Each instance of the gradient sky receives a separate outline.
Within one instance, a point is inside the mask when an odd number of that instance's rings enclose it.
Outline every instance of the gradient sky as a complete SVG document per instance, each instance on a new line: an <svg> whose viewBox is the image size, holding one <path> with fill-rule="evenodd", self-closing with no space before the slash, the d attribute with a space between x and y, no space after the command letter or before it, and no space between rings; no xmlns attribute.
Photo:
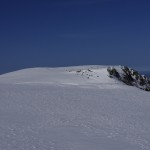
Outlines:
<svg viewBox="0 0 150 150"><path fill-rule="evenodd" d="M24 68L35 67L52 67L61 66L84 65L113 65L117 64L122 65L127 65L139 69L145 70L150 69L150 0L1 0L0 3L0 73L7 72Z"/></svg>

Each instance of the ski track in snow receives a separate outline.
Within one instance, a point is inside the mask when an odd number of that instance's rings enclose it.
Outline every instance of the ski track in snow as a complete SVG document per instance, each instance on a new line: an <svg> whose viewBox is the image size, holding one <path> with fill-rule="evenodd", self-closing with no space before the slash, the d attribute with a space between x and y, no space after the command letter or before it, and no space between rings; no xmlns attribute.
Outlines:
<svg viewBox="0 0 150 150"><path fill-rule="evenodd" d="M80 67L58 68L54 69L42 68L27 69L3 75L0 76L0 150L150 150L150 93L138 89L134 87L127 86L114 80L109 78L105 66L82 66Z"/></svg>

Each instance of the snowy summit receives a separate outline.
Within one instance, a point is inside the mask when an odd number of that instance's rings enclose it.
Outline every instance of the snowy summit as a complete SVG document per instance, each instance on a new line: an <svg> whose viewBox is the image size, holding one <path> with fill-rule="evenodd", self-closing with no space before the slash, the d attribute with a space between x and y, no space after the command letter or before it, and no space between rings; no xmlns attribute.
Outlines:
<svg viewBox="0 0 150 150"><path fill-rule="evenodd" d="M135 87L126 85L115 78L110 78L110 74L107 70L108 66L79 66L75 67L53 68L33 68L21 70L5 74L0 76L0 150L150 150L150 92L146 92Z"/></svg>

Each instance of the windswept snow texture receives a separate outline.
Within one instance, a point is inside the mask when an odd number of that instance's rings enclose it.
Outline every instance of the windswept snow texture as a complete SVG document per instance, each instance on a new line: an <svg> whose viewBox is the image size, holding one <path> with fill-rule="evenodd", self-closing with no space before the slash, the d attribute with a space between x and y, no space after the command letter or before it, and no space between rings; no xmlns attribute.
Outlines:
<svg viewBox="0 0 150 150"><path fill-rule="evenodd" d="M0 76L0 150L150 150L150 93L141 90L136 88L125 85L114 79L108 78L107 66L83 66L79 67L57 68L38 68L21 70Z"/></svg>

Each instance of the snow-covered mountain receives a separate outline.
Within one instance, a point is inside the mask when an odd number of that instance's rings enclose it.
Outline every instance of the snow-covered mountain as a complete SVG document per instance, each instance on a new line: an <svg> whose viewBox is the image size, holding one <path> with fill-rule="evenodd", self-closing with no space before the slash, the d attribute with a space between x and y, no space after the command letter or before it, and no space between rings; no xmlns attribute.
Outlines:
<svg viewBox="0 0 150 150"><path fill-rule="evenodd" d="M26 69L6 74L0 76L0 150L150 150L150 92L146 92L131 86L128 86L114 79L109 77L107 70L107 66L79 66L77 67L53 68L34 68Z"/></svg>

